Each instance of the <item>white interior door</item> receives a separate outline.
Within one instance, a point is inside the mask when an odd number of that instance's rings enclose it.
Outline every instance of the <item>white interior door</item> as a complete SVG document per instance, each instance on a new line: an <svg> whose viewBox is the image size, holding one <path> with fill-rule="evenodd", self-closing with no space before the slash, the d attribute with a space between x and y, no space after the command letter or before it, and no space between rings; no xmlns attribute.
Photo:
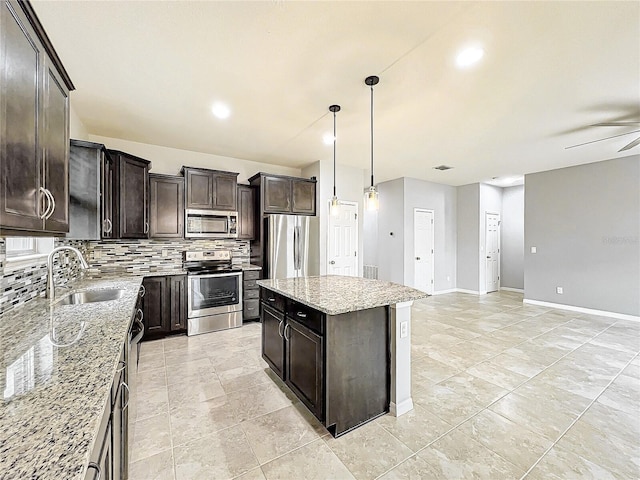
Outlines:
<svg viewBox="0 0 640 480"><path fill-rule="evenodd" d="M358 222L357 218L358 206L356 203L346 202L341 202L340 207L340 212L338 216L329 215L329 227L328 258L327 273L331 275L358 276Z"/></svg>
<svg viewBox="0 0 640 480"><path fill-rule="evenodd" d="M414 287L432 295L434 286L434 213L432 210L414 209Z"/></svg>
<svg viewBox="0 0 640 480"><path fill-rule="evenodd" d="M500 250L499 237L500 215L493 213L486 213L486 243L485 247L486 257L486 291L489 292L497 291L499 288L499 248Z"/></svg>

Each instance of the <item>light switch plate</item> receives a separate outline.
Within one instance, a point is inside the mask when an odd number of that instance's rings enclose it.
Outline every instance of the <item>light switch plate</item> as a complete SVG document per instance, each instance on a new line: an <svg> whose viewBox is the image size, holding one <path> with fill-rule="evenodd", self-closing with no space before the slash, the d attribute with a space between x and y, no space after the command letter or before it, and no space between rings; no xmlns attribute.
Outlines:
<svg viewBox="0 0 640 480"><path fill-rule="evenodd" d="M556 287L556 293L559 294L563 294L563 287L558 287L560 286Z"/></svg>
<svg viewBox="0 0 640 480"><path fill-rule="evenodd" d="M531 248L531 253L533 254L537 253L537 247L533 246Z"/></svg>
<svg viewBox="0 0 640 480"><path fill-rule="evenodd" d="M404 338L408 336L408 322L404 321L406 322L401 322L400 327L400 338Z"/></svg>

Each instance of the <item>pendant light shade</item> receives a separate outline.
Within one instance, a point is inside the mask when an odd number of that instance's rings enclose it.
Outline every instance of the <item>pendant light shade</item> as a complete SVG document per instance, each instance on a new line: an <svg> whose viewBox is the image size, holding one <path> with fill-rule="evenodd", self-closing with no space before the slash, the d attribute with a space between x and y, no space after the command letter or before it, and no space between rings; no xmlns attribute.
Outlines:
<svg viewBox="0 0 640 480"><path fill-rule="evenodd" d="M336 194L336 131L336 113L342 108L338 105L331 105L329 109L333 114L333 196L331 200L330 209L330 215L334 216L338 216L340 213L340 204L338 198Z"/></svg>
<svg viewBox="0 0 640 480"><path fill-rule="evenodd" d="M378 192L374 185L374 133L373 129L374 123L374 92L373 86L379 84L379 77L375 76L370 76L365 79L365 84L370 87L371 97L371 172L371 184L365 195L365 208L369 211L378 211L379 205Z"/></svg>

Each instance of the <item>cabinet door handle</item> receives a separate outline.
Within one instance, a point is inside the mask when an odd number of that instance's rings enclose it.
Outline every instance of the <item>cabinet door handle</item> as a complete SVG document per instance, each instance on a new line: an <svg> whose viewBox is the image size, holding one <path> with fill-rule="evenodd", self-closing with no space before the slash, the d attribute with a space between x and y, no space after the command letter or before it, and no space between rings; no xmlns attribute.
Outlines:
<svg viewBox="0 0 640 480"><path fill-rule="evenodd" d="M145 222L144 230L144 234L148 234L149 232L149 223L147 222Z"/></svg>
<svg viewBox="0 0 640 480"><path fill-rule="evenodd" d="M105 234L108 234L112 232L113 226L113 225L111 220L107 218L104 221L107 226L106 227L104 230Z"/></svg>
<svg viewBox="0 0 640 480"><path fill-rule="evenodd" d="M270 302L275 302L275 298L273 297L269 297L268 300Z"/></svg>
<svg viewBox="0 0 640 480"><path fill-rule="evenodd" d="M55 210L56 206L55 199L53 195L50 190L46 189L45 189L47 193L50 198L52 203L52 207L50 212L46 218L47 219L49 219L53 214Z"/></svg>
<svg viewBox="0 0 640 480"><path fill-rule="evenodd" d="M94 462L90 462L88 466L88 468L93 468L97 473L97 477L94 478L94 480L100 480L101 478L101 471L100 466L96 463Z"/></svg>
<svg viewBox="0 0 640 480"><path fill-rule="evenodd" d="M303 312L297 312L296 315L301 318L307 318L307 314Z"/></svg>
<svg viewBox="0 0 640 480"><path fill-rule="evenodd" d="M146 293L146 289L144 285L141 285L139 295L141 298L144 297Z"/></svg>
<svg viewBox="0 0 640 480"><path fill-rule="evenodd" d="M124 361L119 361L119 364L123 364L121 365L123 366L116 370L116 374L117 373L121 372L126 369L126 362Z"/></svg>
<svg viewBox="0 0 640 480"><path fill-rule="evenodd" d="M47 204L44 208L44 210L40 216L40 218L44 220L44 219L48 218L47 216L52 206L50 197L47 193L47 189L43 188L45 187L40 187L39 190L43 195L43 200L45 199L47 200Z"/></svg>
<svg viewBox="0 0 640 480"><path fill-rule="evenodd" d="M288 327L290 332L290 324L287 323L284 328L284 337L286 341L290 341L290 336L287 336L287 329Z"/></svg>
<svg viewBox="0 0 640 480"><path fill-rule="evenodd" d="M281 330L281 326L282 326L284 322L282 319L279 323L278 328L278 332L280 337L283 338L283 334Z"/></svg>
<svg viewBox="0 0 640 480"><path fill-rule="evenodd" d="M130 394L130 390L126 382L122 382L120 386L126 388L127 392L127 397L125 405L122 408L123 411L127 409L129 404Z"/></svg>

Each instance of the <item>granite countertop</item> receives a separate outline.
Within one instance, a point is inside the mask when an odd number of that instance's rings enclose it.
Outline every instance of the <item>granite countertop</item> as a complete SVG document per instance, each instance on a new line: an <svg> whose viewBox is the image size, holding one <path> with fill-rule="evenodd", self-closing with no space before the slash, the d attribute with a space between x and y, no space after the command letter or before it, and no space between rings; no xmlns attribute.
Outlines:
<svg viewBox="0 0 640 480"><path fill-rule="evenodd" d="M256 282L261 286L267 288L315 309L330 315L334 315L410 301L428 297L426 293L413 288L393 283L378 280L344 276L316 276L285 279L267 279Z"/></svg>
<svg viewBox="0 0 640 480"><path fill-rule="evenodd" d="M39 298L0 316L0 385L4 394L0 403L0 478L5 479L83 479L110 393L111 387L136 304L142 277L104 276L98 279L88 278L71 283L71 288L59 290L58 298L73 291L118 288L126 290L122 298L113 301L66 306L57 304L50 305L47 299Z"/></svg>
<svg viewBox="0 0 640 480"><path fill-rule="evenodd" d="M241 266L241 267L243 271L262 270L262 267L253 264L247 263L243 263Z"/></svg>

